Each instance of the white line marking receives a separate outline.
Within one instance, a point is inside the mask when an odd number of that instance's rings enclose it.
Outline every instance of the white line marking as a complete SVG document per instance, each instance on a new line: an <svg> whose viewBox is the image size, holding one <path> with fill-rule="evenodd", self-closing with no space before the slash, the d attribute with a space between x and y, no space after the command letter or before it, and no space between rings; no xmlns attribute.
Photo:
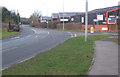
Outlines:
<svg viewBox="0 0 120 77"><path fill-rule="evenodd" d="M12 37L14 38L10 38L13 39L19 39L21 37Z"/></svg>
<svg viewBox="0 0 120 77"><path fill-rule="evenodd" d="M34 36L37 38L39 36Z"/></svg>
<svg viewBox="0 0 120 77"><path fill-rule="evenodd" d="M33 35L30 35L26 37L31 37Z"/></svg>
<svg viewBox="0 0 120 77"><path fill-rule="evenodd" d="M17 63L21 63L30 59L36 56L31 56L33 57L28 58L16 63L17 65ZM4 70L7 69L13 65L11 65L2 69L0 70Z"/></svg>
<svg viewBox="0 0 120 77"><path fill-rule="evenodd" d="M47 33L50 34L50 32Z"/></svg>
<svg viewBox="0 0 120 77"><path fill-rule="evenodd" d="M1 50L4 51L11 50L17 48L19 47L13 47L11 48Z"/></svg>
<svg viewBox="0 0 120 77"><path fill-rule="evenodd" d="M37 33L37 31L33 29L30 30L33 30L36 35Z"/></svg>
<svg viewBox="0 0 120 77"><path fill-rule="evenodd" d="M71 37L74 37L72 33L71 32Z"/></svg>
<svg viewBox="0 0 120 77"><path fill-rule="evenodd" d="M75 37L78 35L74 34Z"/></svg>
<svg viewBox="0 0 120 77"><path fill-rule="evenodd" d="M70 33L72 32L67 32Z"/></svg>
<svg viewBox="0 0 120 77"><path fill-rule="evenodd" d="M2 71L10 67L11 66L7 67L6 67L2 69L0 69L0 71Z"/></svg>
<svg viewBox="0 0 120 77"><path fill-rule="evenodd" d="M32 56L32 57L25 59L17 63L21 63L30 59L36 56Z"/></svg>

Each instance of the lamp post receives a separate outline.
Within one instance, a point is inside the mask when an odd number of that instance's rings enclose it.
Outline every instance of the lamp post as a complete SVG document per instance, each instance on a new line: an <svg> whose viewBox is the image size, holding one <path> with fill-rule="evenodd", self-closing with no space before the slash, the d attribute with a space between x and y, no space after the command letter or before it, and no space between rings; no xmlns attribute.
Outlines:
<svg viewBox="0 0 120 77"><path fill-rule="evenodd" d="M85 42L87 42L88 38L88 0L86 0L86 7L85 20Z"/></svg>
<svg viewBox="0 0 120 77"><path fill-rule="evenodd" d="M64 29L64 0L63 1L63 31Z"/></svg>

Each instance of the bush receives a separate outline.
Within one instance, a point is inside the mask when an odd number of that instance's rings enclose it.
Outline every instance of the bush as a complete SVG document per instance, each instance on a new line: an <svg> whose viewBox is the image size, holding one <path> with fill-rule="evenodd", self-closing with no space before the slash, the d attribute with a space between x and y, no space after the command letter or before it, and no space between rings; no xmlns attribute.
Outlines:
<svg viewBox="0 0 120 77"><path fill-rule="evenodd" d="M52 21L48 22L48 28L55 29L57 28L57 24L61 22L58 21Z"/></svg>
<svg viewBox="0 0 120 77"><path fill-rule="evenodd" d="M33 27L43 28L47 28L48 25L48 28L52 29L56 29L57 28L57 24L60 22L57 21L49 21L48 24L45 22L37 23L29 24Z"/></svg>

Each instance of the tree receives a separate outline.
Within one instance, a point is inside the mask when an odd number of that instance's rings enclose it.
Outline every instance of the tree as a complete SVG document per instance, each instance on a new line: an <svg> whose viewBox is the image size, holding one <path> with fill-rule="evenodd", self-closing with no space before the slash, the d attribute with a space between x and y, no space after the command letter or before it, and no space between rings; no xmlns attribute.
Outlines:
<svg viewBox="0 0 120 77"><path fill-rule="evenodd" d="M18 12L16 15L15 11L9 11L6 7L2 7L2 22L9 23L10 22L14 24L18 24L20 21L20 16Z"/></svg>
<svg viewBox="0 0 120 77"><path fill-rule="evenodd" d="M38 23L42 14L41 13L40 11L36 10L37 11L33 11L35 12L30 16L29 21L33 23Z"/></svg>
<svg viewBox="0 0 120 77"><path fill-rule="evenodd" d="M6 22L6 20L11 18L11 13L7 8L3 7L2 8L2 22Z"/></svg>
<svg viewBox="0 0 120 77"><path fill-rule="evenodd" d="M20 16L18 12L17 13L16 15L15 11L9 11L6 7L2 7L2 22L6 23L10 26L8 26L8 32L10 30L14 30L12 31L17 30L18 32L19 28Z"/></svg>

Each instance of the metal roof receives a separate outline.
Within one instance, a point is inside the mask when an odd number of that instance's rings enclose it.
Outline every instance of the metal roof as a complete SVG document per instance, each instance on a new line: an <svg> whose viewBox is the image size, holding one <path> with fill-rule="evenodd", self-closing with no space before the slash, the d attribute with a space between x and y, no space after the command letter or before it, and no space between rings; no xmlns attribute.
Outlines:
<svg viewBox="0 0 120 77"><path fill-rule="evenodd" d="M90 11L89 10L89 14L96 13L104 13L110 10L117 9L115 8L120 8L120 6L113 6L111 7L103 8L97 9Z"/></svg>
<svg viewBox="0 0 120 77"><path fill-rule="evenodd" d="M120 8L120 6L113 6L111 7L101 8L93 10L88 12L88 14L97 14L104 13L111 10L115 9ZM72 16L72 17L83 16L85 15L85 11L84 13L80 13L82 14Z"/></svg>
<svg viewBox="0 0 120 77"><path fill-rule="evenodd" d="M64 17L70 17L76 15L82 14L84 12L64 12ZM63 17L63 12L59 12L59 16L62 17Z"/></svg>

